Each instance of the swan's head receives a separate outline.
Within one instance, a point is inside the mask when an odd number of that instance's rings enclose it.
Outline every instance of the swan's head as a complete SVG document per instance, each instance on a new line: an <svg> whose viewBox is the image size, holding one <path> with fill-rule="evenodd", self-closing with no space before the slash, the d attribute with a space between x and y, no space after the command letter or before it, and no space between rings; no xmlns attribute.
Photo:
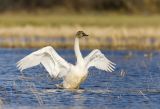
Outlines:
<svg viewBox="0 0 160 109"><path fill-rule="evenodd" d="M82 31L78 31L76 34L76 37L80 38L88 36L87 34Z"/></svg>

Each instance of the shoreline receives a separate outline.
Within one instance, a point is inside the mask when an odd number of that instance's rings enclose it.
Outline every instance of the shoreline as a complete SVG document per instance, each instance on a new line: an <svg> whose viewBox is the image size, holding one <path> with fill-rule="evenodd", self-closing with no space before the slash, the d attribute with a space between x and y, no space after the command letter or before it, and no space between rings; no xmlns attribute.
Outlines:
<svg viewBox="0 0 160 109"><path fill-rule="evenodd" d="M114 38L110 37L96 38L98 37L82 39L80 41L80 47L83 49L87 48L88 49L100 48L101 49L120 50L160 50L160 38L158 37L138 37L140 38L135 37L129 38L131 37ZM74 44L74 36L73 38L61 37L4 37L0 37L0 47L5 48L39 48L50 45L51 46L52 46L55 48L73 48Z"/></svg>

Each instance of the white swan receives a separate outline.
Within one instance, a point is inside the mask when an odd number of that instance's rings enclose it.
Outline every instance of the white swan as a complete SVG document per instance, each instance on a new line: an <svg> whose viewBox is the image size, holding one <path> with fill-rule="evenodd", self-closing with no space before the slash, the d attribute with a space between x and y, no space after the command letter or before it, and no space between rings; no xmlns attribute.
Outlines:
<svg viewBox="0 0 160 109"><path fill-rule="evenodd" d="M45 47L39 50L32 53L20 60L17 64L18 69L21 71L28 68L41 64L43 65L50 75L51 77L56 78L62 78L63 80L62 84L58 85L56 85L60 88L74 89L79 88L80 84L85 80L88 74L88 69L91 67L95 67L102 70L112 72L114 69L115 64L113 63L104 56L104 54L102 54L100 50L96 49L92 51L89 55L84 58L82 56L79 46L79 39L88 35L86 34L82 31L78 31L75 36L75 43L74 48L77 61L75 65L69 63L59 56L55 50L50 46Z"/></svg>

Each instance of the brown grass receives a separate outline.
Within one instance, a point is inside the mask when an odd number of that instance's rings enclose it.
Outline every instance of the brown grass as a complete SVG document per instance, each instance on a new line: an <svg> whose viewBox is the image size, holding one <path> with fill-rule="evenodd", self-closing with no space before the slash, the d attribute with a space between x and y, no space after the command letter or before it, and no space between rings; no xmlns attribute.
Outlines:
<svg viewBox="0 0 160 109"><path fill-rule="evenodd" d="M81 48L92 48L115 49L151 49L149 50L156 49L160 49L160 15L146 16L141 16L135 15L131 16L123 15L115 15L95 14L91 15L85 14L76 15L66 14L62 15L44 14L33 14L11 13L9 14L2 14L0 17L0 47L22 47L22 48L26 47L30 48L35 47L41 47L49 45L53 46L56 48L73 48L74 41L73 41L75 33L79 30L83 30L90 35L86 40L81 41Z"/></svg>
<svg viewBox="0 0 160 109"><path fill-rule="evenodd" d="M73 48L74 41L73 41L76 31L81 30L82 30L89 34L89 37L81 42L81 47L84 48L93 48L114 49L144 49L146 50L151 49L149 50L156 49L160 49L160 27L134 27L130 28L124 27L91 27L71 26L50 27L42 27L27 26L23 27L0 27L0 35L1 41L0 46L3 47L13 47L11 48L19 47L26 48L24 47L31 48L35 47L37 48L49 45L53 46L56 48ZM63 40L56 40L57 38L59 39L63 38Z"/></svg>
<svg viewBox="0 0 160 109"><path fill-rule="evenodd" d="M132 38L138 37L136 38L143 37L141 38L146 37L144 38L149 37L147 38L154 37L159 37L160 35L160 27L129 27L131 28L123 27L103 27L89 26L85 27L79 26L68 26L50 27L42 27L28 26L20 27L16 26L18 27L0 27L0 36L3 37L12 37L10 36L19 37L36 37L34 36L43 37L73 37L75 33L79 30L82 30L89 34L91 38L92 37L107 38L107 37L112 38L123 38L127 37Z"/></svg>

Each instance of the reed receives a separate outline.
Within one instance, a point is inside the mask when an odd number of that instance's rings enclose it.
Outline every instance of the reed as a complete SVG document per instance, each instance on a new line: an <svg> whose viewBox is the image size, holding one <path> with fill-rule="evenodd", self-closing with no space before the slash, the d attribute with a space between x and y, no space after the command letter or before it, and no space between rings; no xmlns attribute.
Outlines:
<svg viewBox="0 0 160 109"><path fill-rule="evenodd" d="M10 47L14 48L19 47L26 48L37 48L49 45L53 46L57 48L72 48L74 40L73 42L75 32L79 30L83 30L90 35L87 39L82 41L81 44L82 48L101 48L106 49L104 48L113 49L159 49L160 47L160 27L134 27L130 28L124 27L91 27L71 26L63 26L56 28L58 27L41 27L28 26L24 27L1 27L0 30L0 37L1 41L0 46L3 47Z"/></svg>
<svg viewBox="0 0 160 109"><path fill-rule="evenodd" d="M37 37L65 37L70 38L68 37L73 37L77 30L83 30L87 32L92 37L105 38L109 37L114 38L123 38L128 37L132 38L155 37L159 37L160 35L160 26L158 27L151 27L153 26L147 27L129 27L131 28L125 27L103 27L89 26L85 27L79 26L69 26L51 27L42 27L28 26L22 27L19 26L15 27L0 27L0 37Z"/></svg>
<svg viewBox="0 0 160 109"><path fill-rule="evenodd" d="M30 88L30 90L36 98L36 100L37 100L39 105L42 106L44 103L42 98L39 94L39 93L36 88L35 84L33 83Z"/></svg>
<svg viewBox="0 0 160 109"><path fill-rule="evenodd" d="M149 50L156 49L160 49L160 16L139 16L133 15L135 16L115 15L58 15L45 15L13 14L7 14L0 16L0 47L9 47L16 48L14 47L31 48L35 47L37 48L49 45L59 48L72 48L73 44L74 34L79 30L83 30L91 36L86 40L82 41L81 44L82 48L86 48L120 49L151 49Z"/></svg>

